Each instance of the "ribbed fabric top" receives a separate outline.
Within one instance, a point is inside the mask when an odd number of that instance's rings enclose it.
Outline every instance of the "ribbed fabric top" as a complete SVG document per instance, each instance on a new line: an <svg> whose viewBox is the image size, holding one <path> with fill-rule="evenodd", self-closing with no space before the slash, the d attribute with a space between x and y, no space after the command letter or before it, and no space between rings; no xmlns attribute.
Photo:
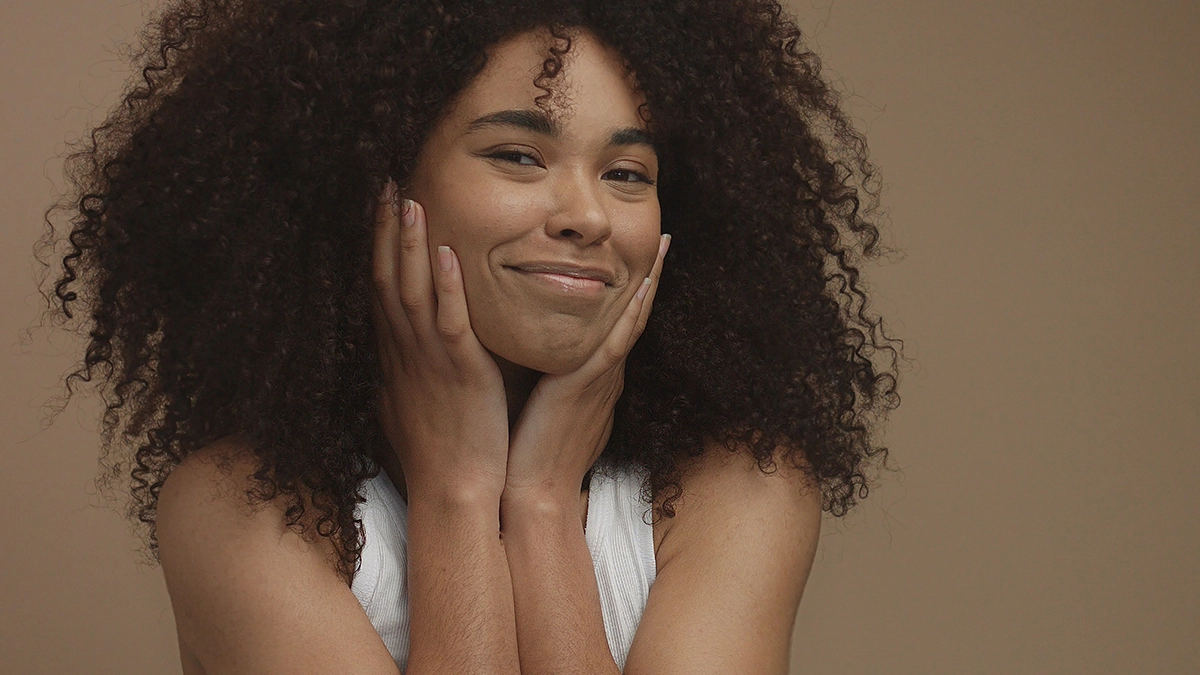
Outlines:
<svg viewBox="0 0 1200 675"><path fill-rule="evenodd" d="M633 468L608 472L597 468L590 481L585 538L591 557L599 591L606 638L615 661L622 670L656 575L652 527L649 523L649 505L641 497L644 474ZM385 472L364 483L365 502L359 505L357 516L362 520L365 536L360 568L353 580L352 590L401 671L406 669L409 647L408 590L406 576L406 505Z"/></svg>

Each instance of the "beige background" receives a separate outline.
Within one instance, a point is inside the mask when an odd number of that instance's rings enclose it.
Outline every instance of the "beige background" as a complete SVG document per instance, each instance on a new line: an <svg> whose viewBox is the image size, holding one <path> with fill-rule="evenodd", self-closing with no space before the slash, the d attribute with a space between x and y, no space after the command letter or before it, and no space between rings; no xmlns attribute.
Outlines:
<svg viewBox="0 0 1200 675"><path fill-rule="evenodd" d="M827 525L795 631L792 673L1200 673L1200 450L1198 329L1200 325L1200 189L1200 4L1183 2L808 1L791 5L842 87L884 173L894 242L908 258L872 269L877 305L919 362L902 383L903 406L894 414L887 438L898 467L859 513ZM111 48L137 31L144 7L136 0L9 0L0 7L1 172L0 197L3 369L0 375L0 535L0 671L17 673L179 673L170 607L158 569L137 566L136 544L115 512L96 507L94 403L72 406L50 429L40 430L40 404L68 363L69 343L17 339L39 310L30 255L44 209L62 183L57 153L111 104L124 73Z"/></svg>

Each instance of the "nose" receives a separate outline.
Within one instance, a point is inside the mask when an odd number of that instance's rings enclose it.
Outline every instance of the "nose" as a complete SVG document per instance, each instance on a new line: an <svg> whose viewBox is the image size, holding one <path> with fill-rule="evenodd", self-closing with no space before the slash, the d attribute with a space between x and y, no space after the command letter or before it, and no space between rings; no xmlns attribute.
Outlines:
<svg viewBox="0 0 1200 675"><path fill-rule="evenodd" d="M555 239L568 239L583 247L603 242L611 235L612 229L610 219L602 201L601 191L603 187L597 180L588 176L585 170L577 169L561 177L555 184L555 209L546 222L546 234Z"/></svg>

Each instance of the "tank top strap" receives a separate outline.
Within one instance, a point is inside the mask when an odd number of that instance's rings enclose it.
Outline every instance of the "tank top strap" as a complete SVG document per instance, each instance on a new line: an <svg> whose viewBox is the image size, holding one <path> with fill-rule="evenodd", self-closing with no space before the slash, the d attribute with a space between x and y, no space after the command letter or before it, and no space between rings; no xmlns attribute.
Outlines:
<svg viewBox="0 0 1200 675"><path fill-rule="evenodd" d="M622 669L656 575L656 565L653 547L653 528L651 522L651 506L643 497L644 473L636 467L614 469L600 469L593 474L589 490L587 522L585 534L597 581L607 640L617 665Z"/></svg>

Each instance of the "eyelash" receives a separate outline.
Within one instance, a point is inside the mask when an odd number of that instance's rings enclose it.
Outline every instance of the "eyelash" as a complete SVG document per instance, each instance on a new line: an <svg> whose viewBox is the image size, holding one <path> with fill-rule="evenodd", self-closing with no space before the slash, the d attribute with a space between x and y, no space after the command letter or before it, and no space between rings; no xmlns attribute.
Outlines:
<svg viewBox="0 0 1200 675"><path fill-rule="evenodd" d="M521 162L508 159L503 158L515 156L520 157L528 157L536 162L536 158L528 154L513 150L501 150L487 156L521 165ZM640 172L629 169L614 169L608 173L619 172L627 173L639 178L635 181L620 181L618 182L634 183L641 182L650 185L655 185L654 181Z"/></svg>

